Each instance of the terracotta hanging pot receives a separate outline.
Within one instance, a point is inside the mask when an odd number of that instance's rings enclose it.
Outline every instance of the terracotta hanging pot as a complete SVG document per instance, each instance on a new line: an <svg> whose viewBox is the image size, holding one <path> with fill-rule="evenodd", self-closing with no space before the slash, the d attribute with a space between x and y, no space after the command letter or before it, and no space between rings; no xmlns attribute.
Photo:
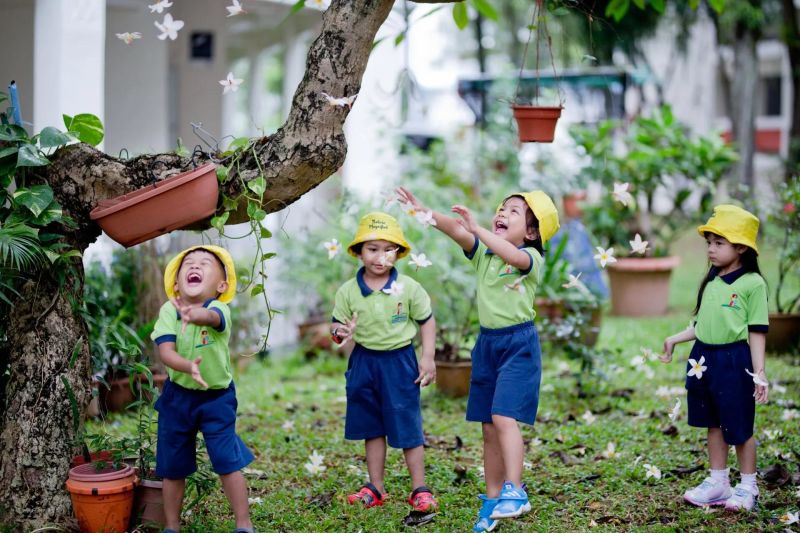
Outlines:
<svg viewBox="0 0 800 533"><path fill-rule="evenodd" d="M106 234L114 240L127 248L174 230L182 228L213 215L216 209L218 197L218 183L214 163L210 162L194 169L174 176L154 184L115 198L100 201L90 214L90 218L98 223Z"/></svg>
<svg viewBox="0 0 800 533"><path fill-rule="evenodd" d="M512 106L513 114L518 126L518 133L520 142L534 142L551 143L554 139L556 124L561 115L563 106L540 106L513 104Z"/></svg>

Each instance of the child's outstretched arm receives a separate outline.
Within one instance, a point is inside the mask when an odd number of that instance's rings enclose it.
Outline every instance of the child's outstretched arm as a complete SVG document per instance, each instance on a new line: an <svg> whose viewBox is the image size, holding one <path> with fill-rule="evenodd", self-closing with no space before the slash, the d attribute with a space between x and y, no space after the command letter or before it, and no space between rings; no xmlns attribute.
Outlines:
<svg viewBox="0 0 800 533"><path fill-rule="evenodd" d="M174 370L189 374L194 380L204 388L208 388L208 384L203 379L199 369L202 358L199 357L194 360L189 360L181 356L176 350L176 342L162 342L158 347L159 355L163 364Z"/></svg>
<svg viewBox="0 0 800 533"><path fill-rule="evenodd" d="M179 296L174 298L170 298L170 301L179 313L182 321L182 333L185 332L187 325L190 323L198 325L206 325L214 328L218 328L222 322L221 316L217 311L197 305L192 306L183 302Z"/></svg>
<svg viewBox="0 0 800 533"><path fill-rule="evenodd" d="M463 217L455 222L459 224L467 231L478 238L494 253L505 261L506 263L523 271L528 271L532 266L532 258L528 253L518 248L512 243L493 233L487 229L478 225L469 209L460 205L454 205L451 210Z"/></svg>
<svg viewBox="0 0 800 533"><path fill-rule="evenodd" d="M763 333L751 331L749 335L748 343L750 347L751 357L754 373L763 383L756 382L755 395L756 403L766 403L768 399L768 382L765 372L765 347L766 335Z"/></svg>
<svg viewBox="0 0 800 533"><path fill-rule="evenodd" d="M436 381L436 366L434 361L435 349L436 323L432 315L425 323L420 326L420 331L422 343L422 354L419 364L419 377L414 381L424 387Z"/></svg>
<svg viewBox="0 0 800 533"><path fill-rule="evenodd" d="M436 223L435 227L455 241L461 248L467 252L472 251L475 243L475 236L466 230L460 225L458 220L445 215L436 211L430 210L423 206L415 196L407 188L400 187L395 190L400 200L405 203L412 205L416 211L430 211Z"/></svg>
<svg viewBox="0 0 800 533"><path fill-rule="evenodd" d="M667 338L664 342L663 349L663 353L660 357L660 361L664 363L668 363L672 361L673 351L675 345L684 342L696 340L695 330L694 326L690 326L689 328Z"/></svg>

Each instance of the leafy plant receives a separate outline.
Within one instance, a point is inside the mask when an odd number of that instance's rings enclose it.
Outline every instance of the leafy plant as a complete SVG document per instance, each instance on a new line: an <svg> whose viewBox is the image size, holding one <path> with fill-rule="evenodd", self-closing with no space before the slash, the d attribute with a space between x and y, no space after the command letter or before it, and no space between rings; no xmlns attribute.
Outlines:
<svg viewBox="0 0 800 533"><path fill-rule="evenodd" d="M588 180L599 183L605 191L598 204L584 208L585 222L601 246L608 247L618 245L628 250L627 242L637 233L650 243L651 253L657 256L667 255L669 245L678 234L710 211L713 190L724 174L738 158L735 150L715 134L690 139L684 127L674 119L669 106L663 106L650 117L638 117L627 129L615 121L605 121L594 128L574 127L571 133L577 144L585 153L587 161L582 171ZM615 186L628 184L631 197L624 203L612 196ZM698 208L691 206L691 198L697 198Z"/></svg>
<svg viewBox="0 0 800 533"><path fill-rule="evenodd" d="M794 175L790 180L780 185L779 198L780 202L779 209L770 216L770 221L781 230L781 238L775 243L779 245L778 266L778 280L775 290L775 302L778 313L792 313L800 309L800 293L790 296L786 299L782 299L787 289L787 282L790 277L798 278L800 274L800 212L800 177Z"/></svg>

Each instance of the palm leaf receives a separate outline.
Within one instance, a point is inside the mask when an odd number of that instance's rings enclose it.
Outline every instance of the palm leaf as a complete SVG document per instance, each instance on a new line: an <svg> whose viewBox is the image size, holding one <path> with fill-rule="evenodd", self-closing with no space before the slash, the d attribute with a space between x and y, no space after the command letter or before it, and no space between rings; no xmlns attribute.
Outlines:
<svg viewBox="0 0 800 533"><path fill-rule="evenodd" d="M38 237L38 230L23 224L15 224L0 228L0 266L12 268L19 271L27 270L40 264L44 256L42 247Z"/></svg>

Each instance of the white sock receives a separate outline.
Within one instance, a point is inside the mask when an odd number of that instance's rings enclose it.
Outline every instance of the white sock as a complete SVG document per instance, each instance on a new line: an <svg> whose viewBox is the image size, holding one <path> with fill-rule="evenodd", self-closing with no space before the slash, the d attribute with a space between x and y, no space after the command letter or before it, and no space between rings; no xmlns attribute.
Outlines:
<svg viewBox="0 0 800 533"><path fill-rule="evenodd" d="M728 484L730 483L729 478L729 469L728 468L719 470L710 469L710 476L714 481L721 482Z"/></svg>
<svg viewBox="0 0 800 533"><path fill-rule="evenodd" d="M756 473L751 474L741 474L741 484L743 485L755 493L757 491L756 478Z"/></svg>

